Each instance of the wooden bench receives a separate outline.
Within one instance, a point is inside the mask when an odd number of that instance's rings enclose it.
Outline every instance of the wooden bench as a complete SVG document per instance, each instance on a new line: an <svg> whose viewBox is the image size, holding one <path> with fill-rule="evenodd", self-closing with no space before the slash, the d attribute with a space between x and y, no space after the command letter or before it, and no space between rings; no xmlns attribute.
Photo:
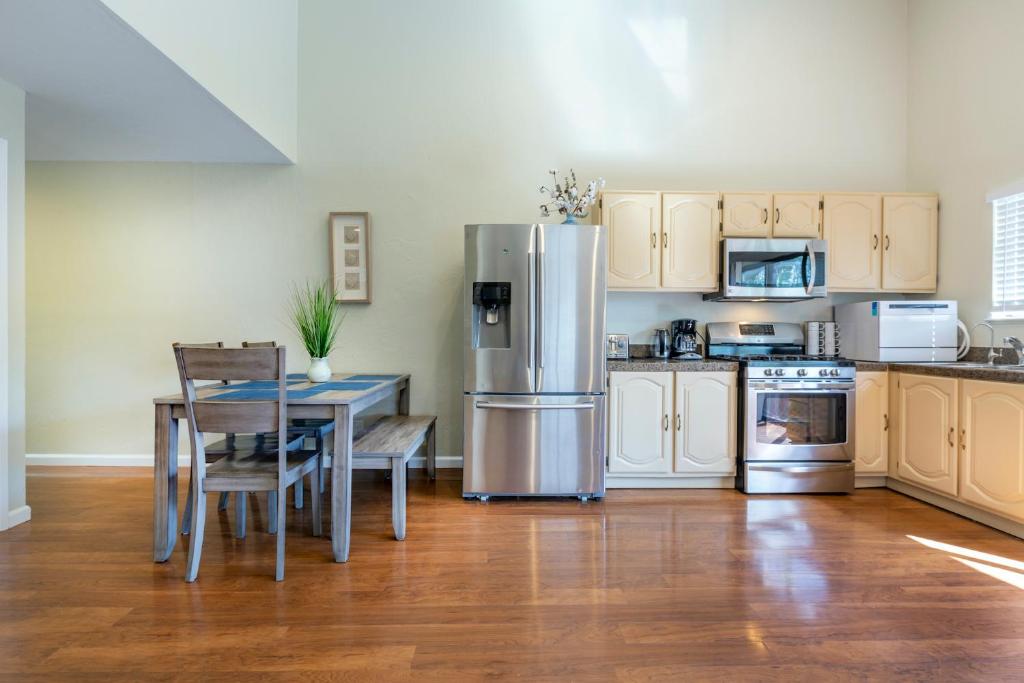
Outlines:
<svg viewBox="0 0 1024 683"><path fill-rule="evenodd" d="M427 472L432 480L436 475L435 458L435 416L392 415L377 421L353 446L353 458L359 460L361 464L368 467L385 468L390 467L392 474L392 517L395 539L404 541L406 530L406 477L407 463L420 447L426 443Z"/></svg>

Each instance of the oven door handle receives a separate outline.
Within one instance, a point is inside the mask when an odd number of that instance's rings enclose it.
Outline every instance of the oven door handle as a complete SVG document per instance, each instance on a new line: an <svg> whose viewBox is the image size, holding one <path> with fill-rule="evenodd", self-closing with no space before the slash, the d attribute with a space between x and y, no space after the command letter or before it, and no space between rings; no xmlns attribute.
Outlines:
<svg viewBox="0 0 1024 683"><path fill-rule="evenodd" d="M762 393L794 393L811 394L834 393L851 393L855 391L856 385L852 383L840 386L832 385L827 385L814 388L800 387L787 387L786 385L774 384L749 384L747 388L751 391Z"/></svg>
<svg viewBox="0 0 1024 683"><path fill-rule="evenodd" d="M785 473L790 474L804 474L831 471L846 471L854 469L854 464L851 462L825 463L804 466L796 465L758 464L749 461L745 464L749 470L758 471L768 471Z"/></svg>

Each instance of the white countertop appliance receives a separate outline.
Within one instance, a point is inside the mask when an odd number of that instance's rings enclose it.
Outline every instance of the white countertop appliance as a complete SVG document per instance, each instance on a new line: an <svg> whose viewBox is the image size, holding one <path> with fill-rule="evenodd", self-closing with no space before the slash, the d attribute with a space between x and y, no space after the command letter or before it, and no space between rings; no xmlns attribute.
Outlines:
<svg viewBox="0 0 1024 683"><path fill-rule="evenodd" d="M952 362L957 360L957 332L958 322L956 301L875 301L836 305L835 317L842 340L843 357L856 360L890 362Z"/></svg>

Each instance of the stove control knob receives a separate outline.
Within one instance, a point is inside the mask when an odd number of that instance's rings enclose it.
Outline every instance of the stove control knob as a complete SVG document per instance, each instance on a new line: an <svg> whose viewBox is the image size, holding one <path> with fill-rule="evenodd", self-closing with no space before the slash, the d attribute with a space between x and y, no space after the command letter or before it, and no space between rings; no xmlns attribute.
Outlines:
<svg viewBox="0 0 1024 683"><path fill-rule="evenodd" d="M802 377L807 375L807 370L802 368L797 370L797 375L801 377Z"/></svg>
<svg viewBox="0 0 1024 683"><path fill-rule="evenodd" d="M764 375L769 377L773 375L772 369L769 368L764 371Z"/></svg>
<svg viewBox="0 0 1024 683"><path fill-rule="evenodd" d="M838 377L840 374L840 370L839 372L838 368L834 368L829 371L830 376L834 377Z"/></svg>
<svg viewBox="0 0 1024 683"><path fill-rule="evenodd" d="M820 369L819 372L819 376L823 377L828 376L829 373L827 369Z"/></svg>
<svg viewBox="0 0 1024 683"><path fill-rule="evenodd" d="M777 368L775 371L775 376L782 376L785 374L785 370L781 368Z"/></svg>

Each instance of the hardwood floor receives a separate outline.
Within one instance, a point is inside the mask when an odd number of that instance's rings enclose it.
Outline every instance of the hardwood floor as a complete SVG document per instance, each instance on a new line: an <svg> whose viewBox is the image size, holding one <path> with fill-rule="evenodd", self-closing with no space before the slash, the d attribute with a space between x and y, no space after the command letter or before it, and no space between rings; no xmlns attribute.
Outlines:
<svg viewBox="0 0 1024 683"><path fill-rule="evenodd" d="M964 563L954 553L920 544L909 535L998 556L967 561L1008 572L1003 579L1024 581L1024 542L887 490L862 490L850 497L746 497L733 491L611 491L605 501L462 501L456 472L434 483L415 477L410 481L407 541L391 539L390 487L381 475L357 472L351 561L345 566L331 562L329 539L309 537L309 512L289 509L286 580L274 583L274 539L263 532L265 506L250 510L248 538L233 538L233 515L211 509L199 582L184 584L185 545L163 566L151 563L151 479L147 470L31 469L28 482L33 521L0 535L0 678L24 680L232 680L248 675L270 680L471 680L481 678L585 680L1024 680L1024 590Z"/></svg>

